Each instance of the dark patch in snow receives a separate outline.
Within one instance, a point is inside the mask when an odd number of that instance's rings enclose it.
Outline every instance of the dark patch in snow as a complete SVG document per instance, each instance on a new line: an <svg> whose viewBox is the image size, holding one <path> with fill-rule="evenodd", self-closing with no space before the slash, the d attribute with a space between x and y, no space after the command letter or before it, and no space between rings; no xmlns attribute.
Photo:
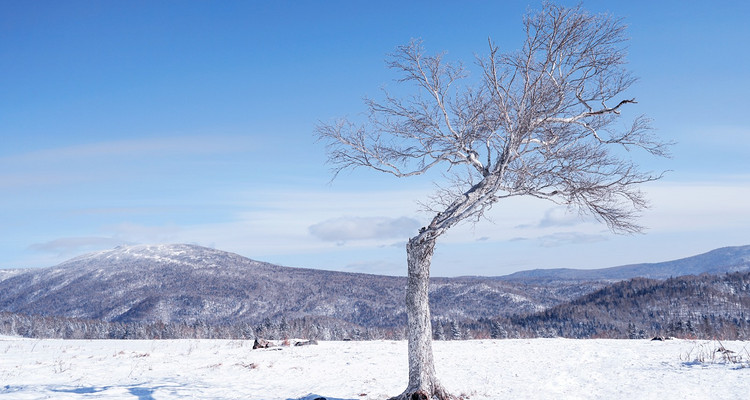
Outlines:
<svg viewBox="0 0 750 400"><path fill-rule="evenodd" d="M129 393L135 396L137 396L138 400L154 400L153 396L154 390L149 388L138 387L128 388Z"/></svg>

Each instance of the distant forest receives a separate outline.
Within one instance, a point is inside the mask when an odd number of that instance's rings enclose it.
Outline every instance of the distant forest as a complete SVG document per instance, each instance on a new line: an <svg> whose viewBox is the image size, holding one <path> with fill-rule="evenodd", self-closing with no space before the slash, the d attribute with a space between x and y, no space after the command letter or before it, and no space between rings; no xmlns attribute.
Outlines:
<svg viewBox="0 0 750 400"><path fill-rule="evenodd" d="M695 339L750 340L750 272L720 275L686 276L664 280L655 280L639 278L620 282L541 312L480 319L457 319L437 318L433 320L434 340L447 340L554 337L639 339L660 336ZM247 323L215 325L203 322L177 323L111 322L0 312L0 334L37 338L85 339L273 339L300 338L322 340L400 340L405 338L405 327L400 324L387 327L367 327L328 317L306 317L295 319L280 318L253 325Z"/></svg>

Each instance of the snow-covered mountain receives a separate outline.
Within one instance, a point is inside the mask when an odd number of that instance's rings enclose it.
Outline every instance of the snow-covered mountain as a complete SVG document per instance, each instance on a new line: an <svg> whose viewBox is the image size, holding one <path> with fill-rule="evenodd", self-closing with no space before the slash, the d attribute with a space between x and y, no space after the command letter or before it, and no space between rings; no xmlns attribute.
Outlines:
<svg viewBox="0 0 750 400"><path fill-rule="evenodd" d="M257 324L267 320L296 319L306 317L326 317L364 326L387 327L400 326L406 321L403 301L406 278L283 267L253 260L232 253L192 245L176 244L125 247L84 255L50 268L24 270L0 281L0 310L26 314L56 316L124 322L205 322L211 324L246 323ZM440 278L432 280L432 313L439 318L484 318L515 312L530 312L549 307L569 298L568 292L533 287L484 278ZM602 286L594 284L580 288L582 293L591 291Z"/></svg>
<svg viewBox="0 0 750 400"><path fill-rule="evenodd" d="M404 295L406 278L284 267L252 260L232 253L191 245L175 244L120 247L112 250L88 254L49 268L8 271L0 276L0 312L120 322L177 323L220 325L250 324L254 326L306 319L320 325L389 329L403 327L405 323ZM447 332L453 322L531 315L574 300L608 286L614 281L640 276L659 277L742 271L750 267L750 246L719 249L702 255L659 264L646 264L588 271L574 270L533 271L502 277L433 278L431 284L431 307L433 316ZM624 316L630 310L619 310Z"/></svg>
<svg viewBox="0 0 750 400"><path fill-rule="evenodd" d="M538 283L553 281L590 281L594 280L607 281L618 281L639 277L653 279L667 279L671 277L690 275L711 274L716 275L725 273L750 271L750 245L745 246L725 247L702 254L671 261L656 263L645 263L598 269L569 269L565 268L551 269L538 269L519 272L501 277L500 279L511 281L518 281L527 283L534 282Z"/></svg>
<svg viewBox="0 0 750 400"><path fill-rule="evenodd" d="M11 277L15 275L17 275L24 272L24 270L18 269L0 269L0 281L2 281Z"/></svg>

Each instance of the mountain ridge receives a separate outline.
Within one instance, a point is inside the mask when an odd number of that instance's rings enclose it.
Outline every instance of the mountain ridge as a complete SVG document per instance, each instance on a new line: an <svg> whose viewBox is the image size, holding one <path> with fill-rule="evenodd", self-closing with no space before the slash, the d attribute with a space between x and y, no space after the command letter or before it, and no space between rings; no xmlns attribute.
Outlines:
<svg viewBox="0 0 750 400"><path fill-rule="evenodd" d="M406 321L404 302L406 278L367 274L285 267L246 258L237 254L193 245L132 245L83 255L52 267L13 271L4 279L0 276L0 314L6 313L8 326L25 326L37 335L49 335L51 320L27 319L24 315L58 319L57 327L81 335L79 323L64 319L102 321L112 337L147 337L142 331L144 323L159 332L156 337L175 334L164 332L164 324L201 335L204 327L231 327L232 332L246 332L246 326L253 326L256 334L284 337L282 332L302 332L311 337L359 337L363 334L373 338L398 337ZM467 338L468 332L501 332L494 320L519 334L543 336L550 333L581 335L612 331L617 324L601 319L580 333L565 326L581 326L578 321L565 321L551 313L571 306L577 310L585 296L608 296L606 290L620 280L629 285L641 278L626 280L595 271L603 281L553 275L505 280L501 277L432 278L430 284L430 303L436 335ZM729 272L747 267L750 245L722 249L670 262L638 265L652 266L664 274L663 264L675 271L700 272L699 280L719 276L730 276ZM734 300L722 292L724 286L719 283L712 299L694 298L691 304L709 301L699 317L719 318L721 330L731 325L734 318L746 318L722 311L722 298ZM671 295L682 289L653 283L655 290L661 291L648 306L656 314L673 318ZM618 307L617 314L647 322L642 315ZM625 265L617 274L636 274L640 269ZM604 307L600 315L611 315L610 306L598 303L586 307ZM663 324L651 320L648 331L664 330ZM742 283L737 290L747 291L750 287ZM672 285L694 280L668 281ZM701 318L677 321L696 323ZM745 332L745 322L741 322L739 332ZM717 271L718 275L708 275L705 271Z"/></svg>
<svg viewBox="0 0 750 400"><path fill-rule="evenodd" d="M202 321L215 324L234 322L259 323L266 319L297 318L312 316L337 318L350 323L379 326L397 326L405 321L404 297L407 278L343 272L284 267L249 259L236 254L192 245L142 245L124 247L79 256L53 267L29 270L0 281L0 311L103 320L111 322ZM464 279L434 278L432 282L432 306L435 315L447 318L482 318L512 310L533 311L556 304L563 299L550 290L538 291L519 289L519 285L484 279Z"/></svg>
<svg viewBox="0 0 750 400"><path fill-rule="evenodd" d="M638 277L652 279L665 279L678 276L750 271L750 245L743 246L727 246L696 255L669 261L652 263L641 263L597 269L582 269L562 268L526 270L498 277L496 278L508 281L543 282L553 280L571 280L575 281L596 280L624 280Z"/></svg>

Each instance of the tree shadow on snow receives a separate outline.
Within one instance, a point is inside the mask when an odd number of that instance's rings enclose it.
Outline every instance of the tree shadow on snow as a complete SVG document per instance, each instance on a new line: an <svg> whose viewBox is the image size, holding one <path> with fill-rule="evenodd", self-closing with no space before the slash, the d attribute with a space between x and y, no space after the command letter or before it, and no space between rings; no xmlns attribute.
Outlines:
<svg viewBox="0 0 750 400"><path fill-rule="evenodd" d="M128 389L129 393L133 395L137 396L138 400L154 400L153 396L154 390L149 388L139 387L133 387Z"/></svg>
<svg viewBox="0 0 750 400"><path fill-rule="evenodd" d="M81 395L93 394L103 392L113 388L113 386L105 386L101 387L86 387L64 388L51 388L50 391L60 393L83 394ZM128 387L127 389L130 394L137 397L138 400L154 400L153 395L155 388L139 387Z"/></svg>
<svg viewBox="0 0 750 400"><path fill-rule="evenodd" d="M64 388L54 388L48 389L52 392L62 393L81 394L92 394L101 392L109 390L112 387L108 386L102 387L86 387Z"/></svg>

